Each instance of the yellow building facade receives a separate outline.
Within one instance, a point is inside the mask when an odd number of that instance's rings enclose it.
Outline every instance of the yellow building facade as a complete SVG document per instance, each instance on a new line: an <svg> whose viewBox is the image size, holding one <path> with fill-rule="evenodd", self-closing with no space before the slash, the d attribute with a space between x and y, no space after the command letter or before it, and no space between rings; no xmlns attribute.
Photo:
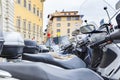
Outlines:
<svg viewBox="0 0 120 80"><path fill-rule="evenodd" d="M30 39L35 40L39 43L41 43L43 39L43 35L42 31L43 27L43 6L44 0L15 0L15 14L14 12L15 16L15 21L14 19L15 27L16 31L21 33L23 35L24 39Z"/></svg>
<svg viewBox="0 0 120 80"><path fill-rule="evenodd" d="M77 29L78 27L79 29L82 23L81 15L79 15L78 11L64 11L58 12L60 11L55 11L55 12L49 15L48 14L49 21L47 27L47 32L45 33L50 33L51 35L51 37L68 36L70 40L71 37L72 39L72 34L71 34L73 30Z"/></svg>

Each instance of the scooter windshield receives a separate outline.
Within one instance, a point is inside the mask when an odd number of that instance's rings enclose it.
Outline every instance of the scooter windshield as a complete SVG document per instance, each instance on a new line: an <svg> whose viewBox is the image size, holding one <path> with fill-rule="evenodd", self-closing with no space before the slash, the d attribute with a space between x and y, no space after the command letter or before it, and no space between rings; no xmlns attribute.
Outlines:
<svg viewBox="0 0 120 80"><path fill-rule="evenodd" d="M84 15L83 19L88 21L88 23L93 22L91 23L96 23L98 26L104 24L104 23L108 23L110 18L115 14L117 10L115 8L115 4L120 0L86 0L82 3L84 4L81 4L80 9L80 13L83 14L84 14ZM116 23L115 19L111 19L113 20L111 21L113 25L116 25ZM107 8L108 13L103 9Z"/></svg>

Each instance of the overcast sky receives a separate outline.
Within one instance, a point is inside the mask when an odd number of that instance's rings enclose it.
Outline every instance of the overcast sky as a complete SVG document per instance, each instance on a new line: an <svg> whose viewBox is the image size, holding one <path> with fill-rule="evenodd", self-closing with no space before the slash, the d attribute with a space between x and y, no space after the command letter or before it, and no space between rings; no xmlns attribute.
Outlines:
<svg viewBox="0 0 120 80"><path fill-rule="evenodd" d="M47 15L52 13L56 11L54 10L61 11L64 9L64 11L69 11L73 10L72 11L76 10L80 12L79 13L80 15L84 15L83 21L84 20L86 20L87 18L88 22L93 22L93 21L98 24L99 23L101 19L105 19L106 21L107 17L107 16L104 10L103 9L104 6L107 6L110 14L112 16L115 12L115 10L113 9L115 5L115 3L119 0L46 0L44 4L44 28L47 24L48 19L47 21Z"/></svg>

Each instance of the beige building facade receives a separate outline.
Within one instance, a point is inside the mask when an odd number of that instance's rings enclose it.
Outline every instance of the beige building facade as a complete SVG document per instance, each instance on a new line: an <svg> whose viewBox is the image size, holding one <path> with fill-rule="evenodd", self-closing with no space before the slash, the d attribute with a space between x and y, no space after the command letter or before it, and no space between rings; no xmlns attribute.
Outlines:
<svg viewBox="0 0 120 80"><path fill-rule="evenodd" d="M31 39L37 41L38 43L42 43L43 37L43 30L42 32L43 26L43 5L45 0L13 0L15 1L14 12L15 16L14 17L14 23L15 29L16 31L21 33L23 35L24 39Z"/></svg>
<svg viewBox="0 0 120 80"><path fill-rule="evenodd" d="M79 15L78 11L64 11L58 12L60 11L55 11L55 12L49 15L48 16L49 22L48 22L46 35L49 34L50 34L50 37L55 37L64 36L68 36L70 40L71 37L72 39L72 34L71 34L74 29L75 31L75 29L80 27L82 23L81 15Z"/></svg>

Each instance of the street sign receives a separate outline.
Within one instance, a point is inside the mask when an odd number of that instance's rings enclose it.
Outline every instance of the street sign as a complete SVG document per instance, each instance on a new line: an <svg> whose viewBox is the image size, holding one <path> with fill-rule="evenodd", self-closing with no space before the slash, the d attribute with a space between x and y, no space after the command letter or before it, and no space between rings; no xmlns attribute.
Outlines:
<svg viewBox="0 0 120 80"><path fill-rule="evenodd" d="M51 36L51 34L49 33L47 33L47 37L50 38Z"/></svg>

